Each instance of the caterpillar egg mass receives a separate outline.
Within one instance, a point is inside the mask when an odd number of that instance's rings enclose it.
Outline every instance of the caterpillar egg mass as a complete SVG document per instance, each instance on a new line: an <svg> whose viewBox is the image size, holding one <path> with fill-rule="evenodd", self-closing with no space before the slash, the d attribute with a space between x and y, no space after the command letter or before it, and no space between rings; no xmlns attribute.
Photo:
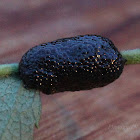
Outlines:
<svg viewBox="0 0 140 140"><path fill-rule="evenodd" d="M31 88L38 89L47 94L49 94L66 91L71 91L88 90L94 88L101 87L107 85L117 79L121 74L123 70L124 66L126 60L122 56L112 42L108 39L100 36L94 35L82 35L84 36L79 36L68 38L61 39L36 46L32 48L27 52L23 56L20 62L19 67L19 74L24 83L26 87Z"/></svg>

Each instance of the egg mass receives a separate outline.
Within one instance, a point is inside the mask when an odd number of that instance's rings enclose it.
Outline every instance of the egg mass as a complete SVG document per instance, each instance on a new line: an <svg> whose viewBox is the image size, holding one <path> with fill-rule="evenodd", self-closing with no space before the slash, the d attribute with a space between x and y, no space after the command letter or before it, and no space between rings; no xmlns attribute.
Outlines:
<svg viewBox="0 0 140 140"><path fill-rule="evenodd" d="M89 90L93 88L102 87L116 80L121 74L123 70L124 66L126 60L122 56L118 50L114 45L111 40L107 39L107 38L96 35L81 35L75 37L59 39L55 41L50 42L39 45L32 48L24 54L19 64L19 73L20 77L23 81L24 85L28 88L38 89L47 94L51 94L59 92L68 91Z"/></svg>

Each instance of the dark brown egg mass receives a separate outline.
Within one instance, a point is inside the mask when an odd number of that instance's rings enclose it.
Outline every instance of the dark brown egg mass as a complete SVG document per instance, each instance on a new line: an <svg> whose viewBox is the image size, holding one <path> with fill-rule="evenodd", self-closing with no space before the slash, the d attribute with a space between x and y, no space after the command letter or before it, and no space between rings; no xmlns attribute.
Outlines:
<svg viewBox="0 0 140 140"><path fill-rule="evenodd" d="M118 78L121 74L123 70L124 66L126 60L122 56L112 42L108 39L100 36L92 35L83 35L85 36L80 36L68 38L61 39L51 42L39 45L32 48L27 52L23 56L20 62L19 67L19 74L24 83L26 87L31 88L38 89L47 94L49 94L66 91L71 91L88 90L90 89L104 86L112 82Z"/></svg>

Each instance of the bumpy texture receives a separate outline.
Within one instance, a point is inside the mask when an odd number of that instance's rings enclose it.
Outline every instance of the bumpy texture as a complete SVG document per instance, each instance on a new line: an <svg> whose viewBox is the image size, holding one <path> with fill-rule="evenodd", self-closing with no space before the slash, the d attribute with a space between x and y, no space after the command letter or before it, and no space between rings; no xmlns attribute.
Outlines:
<svg viewBox="0 0 140 140"><path fill-rule="evenodd" d="M57 92L70 91L89 90L90 89L104 86L112 82L118 78L123 71L124 65L126 60L122 58L121 54L119 52L112 42L108 39L100 36L94 35L83 35L85 36L80 36L68 38L61 39L51 42L39 45L34 47L27 52L22 58L20 62L19 69L19 74L24 83L26 87L38 89L47 94L51 94Z"/></svg>

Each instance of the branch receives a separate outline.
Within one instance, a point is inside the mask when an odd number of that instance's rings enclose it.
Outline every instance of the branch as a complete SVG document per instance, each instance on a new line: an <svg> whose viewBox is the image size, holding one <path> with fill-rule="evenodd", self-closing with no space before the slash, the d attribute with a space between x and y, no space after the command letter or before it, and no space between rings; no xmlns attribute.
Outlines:
<svg viewBox="0 0 140 140"><path fill-rule="evenodd" d="M133 49L135 50L131 50L121 51L122 56L127 60L126 64L140 64L140 49ZM18 69L19 65L18 63L14 63L12 64L4 64L0 65L0 76L4 76L13 74L17 74L18 73Z"/></svg>
<svg viewBox="0 0 140 140"><path fill-rule="evenodd" d="M12 64L4 64L0 65L0 76L4 76L18 73L18 68L19 64L18 63L14 63Z"/></svg>
<svg viewBox="0 0 140 140"><path fill-rule="evenodd" d="M133 49L135 50L131 50L121 51L122 56L127 60L126 64L140 64L140 49Z"/></svg>

